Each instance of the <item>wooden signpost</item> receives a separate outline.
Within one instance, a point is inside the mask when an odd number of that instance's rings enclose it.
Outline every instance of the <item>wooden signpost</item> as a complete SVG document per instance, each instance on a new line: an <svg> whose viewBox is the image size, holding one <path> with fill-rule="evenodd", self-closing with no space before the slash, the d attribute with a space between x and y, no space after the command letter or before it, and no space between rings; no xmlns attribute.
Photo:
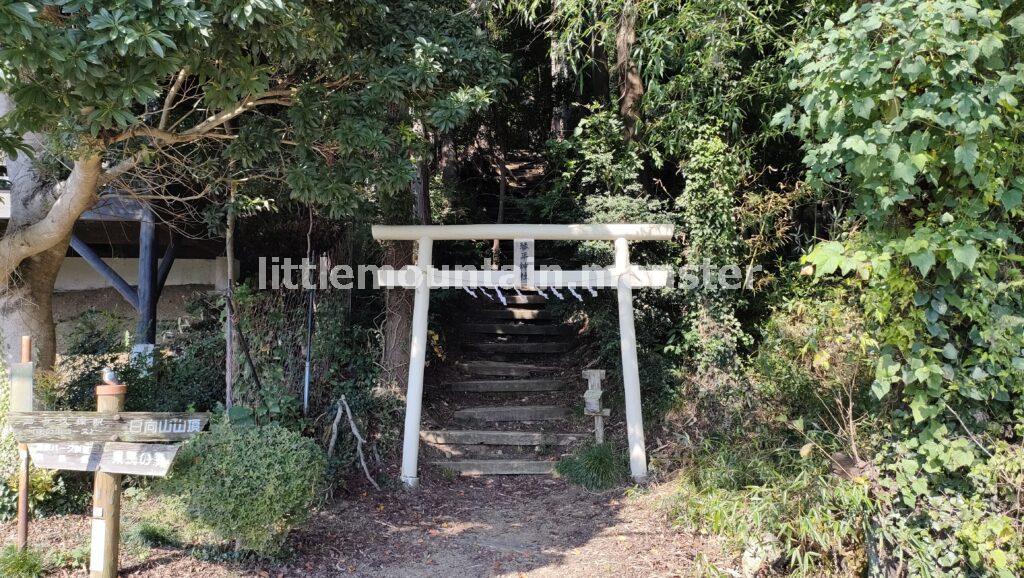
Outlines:
<svg viewBox="0 0 1024 578"><path fill-rule="evenodd" d="M60 442L62 443L27 443L34 465L46 469L100 472L161 477L166 475L179 449L179 445L125 443L117 442L95 443Z"/></svg>
<svg viewBox="0 0 1024 578"><path fill-rule="evenodd" d="M17 380L17 365L12 371L11 411L8 417L8 423L23 452L23 476L27 483L27 460L29 456L41 468L95 472L89 578L117 578L118 565L122 474L163 477L167 474L180 446L173 443L183 441L202 431L211 416L206 413L169 413L123 412L126 386L119 384L111 371L104 369L104 384L96 388L98 412L70 412L32 411L32 379L30 366L26 383L23 375ZM19 495L19 547L24 547L23 541L21 495ZM24 510L24 539L27 543L27 499Z"/></svg>
<svg viewBox="0 0 1024 578"><path fill-rule="evenodd" d="M10 426L16 433L18 441L24 443L49 442L121 441L132 442L157 442L184 441L202 431L209 419L209 414L180 413L118 412L114 413L94 412L78 412L41 411L37 412L12 412L8 418Z"/></svg>

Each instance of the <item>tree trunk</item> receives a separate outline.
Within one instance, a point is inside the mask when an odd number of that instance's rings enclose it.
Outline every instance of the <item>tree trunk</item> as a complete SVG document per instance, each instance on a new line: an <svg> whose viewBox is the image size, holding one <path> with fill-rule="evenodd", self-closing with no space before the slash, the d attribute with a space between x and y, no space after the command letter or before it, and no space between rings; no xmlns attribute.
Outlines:
<svg viewBox="0 0 1024 578"><path fill-rule="evenodd" d="M609 100L610 78L608 63L608 57L600 31L596 31L591 34L589 52L591 66L586 77L586 99L603 105Z"/></svg>
<svg viewBox="0 0 1024 578"><path fill-rule="evenodd" d="M35 169L32 159L24 153L6 160L7 176L11 183L10 218L0 244L0 331L3 342L3 354L7 363L18 360L21 335L32 335L37 347L35 359L38 368L51 369L55 361L56 343L52 309L52 295L57 274L64 260L73 226L78 217L95 203L101 169L101 159L95 152L75 160L70 174L66 180L47 184ZM41 134L29 133L22 136L23 142L38 155L44 152L45 139ZM5 94L0 94L0 117L13 110L15 103Z"/></svg>
<svg viewBox="0 0 1024 578"><path fill-rule="evenodd" d="M382 363L385 383L402 390L407 389L414 293L409 289L393 288L385 290L385 320L382 328L384 336ZM410 187L413 204L414 217L420 224L427 225L431 224L431 207L429 191L430 159L414 159L416 172ZM385 249L384 265L398 270L413 263L413 244L409 242L390 242ZM415 121L414 129L420 137L426 138L422 123ZM400 222L405 222L408 216L399 216Z"/></svg>
<svg viewBox="0 0 1024 578"><path fill-rule="evenodd" d="M568 132L570 120L569 82L569 68L564 48L559 42L556 34L552 30L549 51L550 58L551 100L552 104L551 115L550 137L555 140L563 140ZM559 0L554 0L552 4L552 18L556 18L559 7Z"/></svg>
<svg viewBox="0 0 1024 578"><path fill-rule="evenodd" d="M68 247L68 239L57 246L25 260L18 269L17 274L8 287L0 292L0 331L4 339L5 360L8 364L19 361L20 335L32 335L35 348L34 359L36 366L42 369L49 369L53 367L56 355L56 342L52 302L55 281Z"/></svg>
<svg viewBox="0 0 1024 578"><path fill-rule="evenodd" d="M384 383L404 392L408 384L408 377L411 331L411 323L413 311L413 291L399 288L393 288L385 290L385 319L383 327L383 352L382 365L384 372ZM396 242L388 243L385 249L384 265L398 270L413 263L413 244L409 242Z"/></svg>
<svg viewBox="0 0 1024 578"><path fill-rule="evenodd" d="M416 159L414 156L415 172L411 187L415 205L416 217L420 224L427 225L431 224L431 208L429 188L430 170L430 158ZM415 121L413 125L414 132L423 139L429 142L428 136L421 121Z"/></svg>
<svg viewBox="0 0 1024 578"><path fill-rule="evenodd" d="M633 58L632 53L636 38L636 20L637 12L633 0L625 0L618 24L616 36L616 67L619 89L619 111L624 123L624 139L628 142L632 141L635 136L636 124L639 117L638 104L644 92L643 84L636 63Z"/></svg>
<svg viewBox="0 0 1024 578"><path fill-rule="evenodd" d="M441 177L442 182L450 186L455 186L458 180L459 166L458 152L451 134L447 133L440 137L440 143L438 147L438 165L437 169Z"/></svg>

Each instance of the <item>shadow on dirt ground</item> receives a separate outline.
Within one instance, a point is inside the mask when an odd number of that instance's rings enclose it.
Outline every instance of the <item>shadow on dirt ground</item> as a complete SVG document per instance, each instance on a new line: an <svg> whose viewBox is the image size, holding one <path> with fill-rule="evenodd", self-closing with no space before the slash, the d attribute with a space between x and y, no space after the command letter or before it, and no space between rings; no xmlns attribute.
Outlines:
<svg viewBox="0 0 1024 578"><path fill-rule="evenodd" d="M120 577L223 578L239 576L269 578L358 576L391 578L546 577L633 577L706 576L704 561L729 564L716 541L672 528L666 513L675 483L656 484L644 490L592 493L557 478L538 477L446 478L436 474L424 476L418 489L356 490L315 512L308 522L291 533L284 560L236 562L231 556L205 555L195 545L150 548L142 555L123 539ZM45 555L80 549L88 560L89 519L84 515L44 518L31 523L30 545ZM84 569L53 568L47 576L85 577ZM3 543L14 543L15 524L3 525Z"/></svg>

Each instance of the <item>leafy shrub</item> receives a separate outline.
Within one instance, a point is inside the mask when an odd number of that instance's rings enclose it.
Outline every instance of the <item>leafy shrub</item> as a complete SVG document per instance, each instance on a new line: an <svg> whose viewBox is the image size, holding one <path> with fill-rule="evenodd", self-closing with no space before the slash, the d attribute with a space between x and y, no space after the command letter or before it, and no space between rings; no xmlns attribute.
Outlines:
<svg viewBox="0 0 1024 578"><path fill-rule="evenodd" d="M4 548L0 554L0 576L7 578L38 578L42 576L44 571L43 555L29 547L20 552L14 544Z"/></svg>
<svg viewBox="0 0 1024 578"><path fill-rule="evenodd" d="M31 468L29 480L29 508L33 517L65 514L82 510L87 504L89 497L89 490L86 477L80 475L36 468ZM18 480L16 474L7 479L5 483L0 484L0 521L7 521L15 518L17 513Z"/></svg>
<svg viewBox="0 0 1024 578"><path fill-rule="evenodd" d="M817 278L847 277L863 286L859 301L867 333L878 343L867 350L876 367L870 392L885 405L885 442L876 455L880 475L876 487L882 566L904 567L913 575L948 576L979 575L1010 576L1024 572L1024 542L1019 512L1020 481L1000 475L992 466L1005 444L1020 444L1024 395L1024 278L1021 231L1024 151L1020 145L1024 122L1018 103L1024 93L1024 81L1019 38L1024 29L1024 19L1014 3L991 0L884 0L852 4L847 12L798 45L791 54L796 73L791 86L799 92L799 102L779 113L777 120L803 138L808 180L825 197L841 191L851 214L840 224L849 232L818 244L806 258Z"/></svg>
<svg viewBox="0 0 1024 578"><path fill-rule="evenodd" d="M59 410L90 411L95 408L95 387L99 382L100 369L111 366L129 389L126 404L126 411L210 411L224 398L224 346L218 299L199 293L188 304L189 317L179 323L178 330L170 333L155 355L153 367L149 367L140 360L132 360L126 353L127 347L114 347L109 344L118 342L119 329L115 322L101 322L109 319L110 315L88 312L78 319L72 329L68 355L61 357L52 375L41 375L37 387L37 396L46 408Z"/></svg>
<svg viewBox="0 0 1024 578"><path fill-rule="evenodd" d="M238 550L249 550L264 555L273 555L279 551L289 530L306 519L318 497L325 470L325 456L314 441L275 424L256 427L242 427L219 420L211 426L211 430L189 441L181 450L168 483L170 488L182 494L189 513L224 539L234 540Z"/></svg>
<svg viewBox="0 0 1024 578"><path fill-rule="evenodd" d="M624 453L612 443L607 442L602 444L593 444L582 447L571 456L563 459L556 466L557 473L572 482L590 490L600 491L610 489L622 483L627 479L628 471L628 462Z"/></svg>
<svg viewBox="0 0 1024 578"><path fill-rule="evenodd" d="M98 355L127 352L130 348L131 336L128 330L130 319L109 312L90 309L80 315L76 320L67 338L66 351L67 355Z"/></svg>

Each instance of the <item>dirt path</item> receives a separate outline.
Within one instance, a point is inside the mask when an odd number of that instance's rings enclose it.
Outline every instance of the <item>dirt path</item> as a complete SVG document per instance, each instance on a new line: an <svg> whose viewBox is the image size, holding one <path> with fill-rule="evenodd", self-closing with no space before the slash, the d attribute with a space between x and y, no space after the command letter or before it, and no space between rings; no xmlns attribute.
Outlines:
<svg viewBox="0 0 1024 578"><path fill-rule="evenodd" d="M122 575L133 577L225 576L308 577L358 576L407 578L525 577L655 577L704 575L698 557L718 559L717 548L702 538L672 530L667 521L664 505L673 485L668 483L628 497L622 490L593 494L555 478L450 479L426 480L416 492L400 491L368 492L340 500L316 514L288 539L293 554L285 561L272 564L235 564L213 560L201 561L177 548L156 548L143 560L122 554ZM75 516L40 520L33 525L33 545L46 549L70 549L87 540L87 518ZM13 524L5 526L5 543L13 539ZM85 574L63 571L57 576L79 576Z"/></svg>
<svg viewBox="0 0 1024 578"><path fill-rule="evenodd" d="M597 495L555 479L495 478L429 482L414 493L396 492L377 498L345 502L340 508L321 514L291 539L299 554L296 562L276 569L288 575L325 576L436 577L524 576L533 577L622 577L691 576L700 574L694 557L700 552L709 557L709 545L694 536L670 530L663 506L670 485L655 487L643 496L626 497L621 490Z"/></svg>

